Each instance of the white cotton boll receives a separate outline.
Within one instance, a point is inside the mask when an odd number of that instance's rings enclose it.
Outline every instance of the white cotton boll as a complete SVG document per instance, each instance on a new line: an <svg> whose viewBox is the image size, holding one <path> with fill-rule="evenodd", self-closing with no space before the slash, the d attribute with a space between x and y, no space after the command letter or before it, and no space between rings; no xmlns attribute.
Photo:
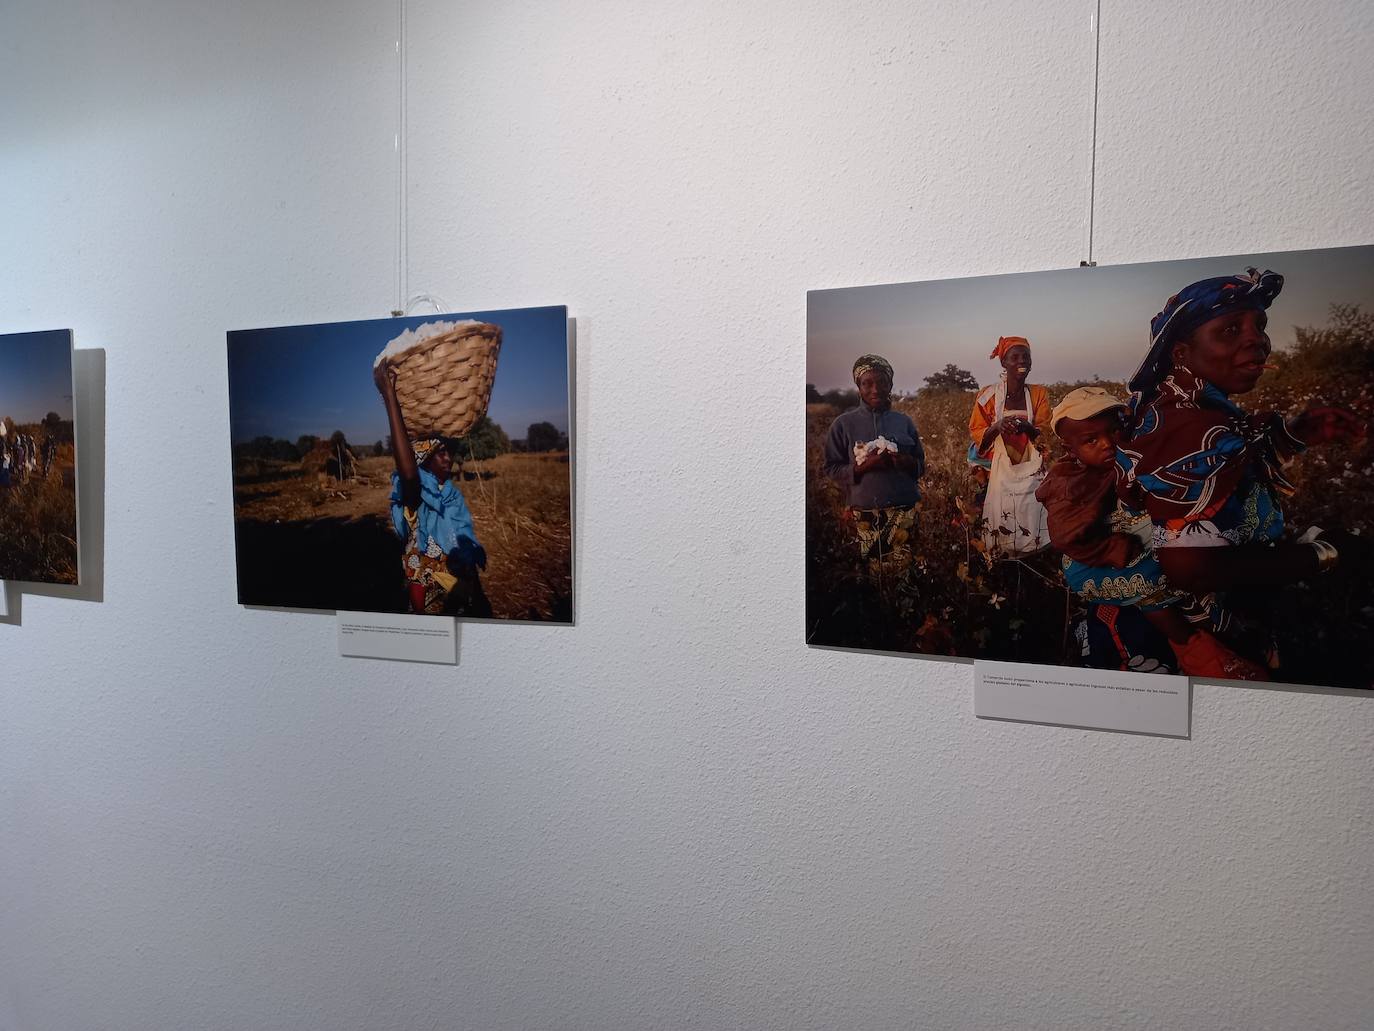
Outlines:
<svg viewBox="0 0 1374 1031"><path fill-rule="evenodd" d="M413 329L407 329L389 342L374 361L374 368L384 360L396 357L408 351L433 336L449 332L462 326L479 324L476 320L466 319L453 322L439 321L421 324Z"/></svg>
<svg viewBox="0 0 1374 1031"><path fill-rule="evenodd" d="M856 460L871 454L883 452L891 452L896 453L899 449L895 443L881 435L873 441L855 443L853 450Z"/></svg>

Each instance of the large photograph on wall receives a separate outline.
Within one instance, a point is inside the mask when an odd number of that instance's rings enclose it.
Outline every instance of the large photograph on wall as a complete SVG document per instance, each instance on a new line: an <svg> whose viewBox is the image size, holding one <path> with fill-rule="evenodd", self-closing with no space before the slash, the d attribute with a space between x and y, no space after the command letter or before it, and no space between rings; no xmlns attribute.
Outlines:
<svg viewBox="0 0 1374 1031"><path fill-rule="evenodd" d="M1341 687L1374 687L1374 583L1369 534L1374 530L1374 457L1367 428L1374 411L1374 247L1262 254L819 291L808 294L807 397L807 640L814 645Z"/></svg>
<svg viewBox="0 0 1374 1031"><path fill-rule="evenodd" d="M77 489L73 399L72 334L70 329L0 335L0 580L63 584L78 583Z"/></svg>
<svg viewBox="0 0 1374 1031"><path fill-rule="evenodd" d="M572 621L572 539L567 308L557 306L234 331L227 334L238 593L240 604L559 622Z"/></svg>

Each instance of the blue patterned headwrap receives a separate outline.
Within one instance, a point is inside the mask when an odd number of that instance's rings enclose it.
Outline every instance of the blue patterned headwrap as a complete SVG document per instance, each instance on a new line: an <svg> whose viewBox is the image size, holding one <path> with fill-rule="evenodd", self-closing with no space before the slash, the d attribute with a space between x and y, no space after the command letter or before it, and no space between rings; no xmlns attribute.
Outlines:
<svg viewBox="0 0 1374 1031"><path fill-rule="evenodd" d="M1151 321L1151 346L1146 358L1129 382L1130 391L1141 393L1154 389L1166 378L1173 366L1172 347L1205 323L1234 311L1267 309L1281 290L1284 280L1279 274L1250 267L1244 276L1222 276L1195 282L1169 298L1164 307Z"/></svg>

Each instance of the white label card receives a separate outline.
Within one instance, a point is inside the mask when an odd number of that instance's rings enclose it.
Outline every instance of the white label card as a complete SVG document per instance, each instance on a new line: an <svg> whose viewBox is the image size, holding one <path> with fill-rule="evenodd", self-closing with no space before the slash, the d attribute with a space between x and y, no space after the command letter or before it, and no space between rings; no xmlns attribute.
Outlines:
<svg viewBox="0 0 1374 1031"><path fill-rule="evenodd" d="M994 661L976 660L975 664L974 715L983 717L1181 737L1189 736L1190 686L1188 677Z"/></svg>
<svg viewBox="0 0 1374 1031"><path fill-rule="evenodd" d="M5 617L9 615L8 596L8 587L4 581L0 579L0 617Z"/></svg>
<svg viewBox="0 0 1374 1031"><path fill-rule="evenodd" d="M453 664L457 663L456 620L452 617L338 611L337 615L339 652L341 656L365 657L407 661Z"/></svg>

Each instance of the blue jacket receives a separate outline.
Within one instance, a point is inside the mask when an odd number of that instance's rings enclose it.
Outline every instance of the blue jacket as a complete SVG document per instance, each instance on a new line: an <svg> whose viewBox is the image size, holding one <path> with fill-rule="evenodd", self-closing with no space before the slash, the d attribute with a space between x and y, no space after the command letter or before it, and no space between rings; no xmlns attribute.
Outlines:
<svg viewBox="0 0 1374 1031"><path fill-rule="evenodd" d="M909 417L889 407L879 412L861 404L835 418L828 432L824 446L823 462L826 474L846 490L846 504L855 508L909 507L919 501L918 479L925 472L925 456L916 426ZM893 469L874 469L867 472L855 483L853 444L874 440L881 435L896 444L900 453L914 456L918 464L915 475Z"/></svg>
<svg viewBox="0 0 1374 1031"><path fill-rule="evenodd" d="M421 497L418 513L418 545L423 551L431 538L446 555L459 547L461 539L466 538L473 546L480 547L475 536L471 515L461 492L450 479L441 486L433 473L421 468L419 472ZM393 528L403 542L409 537L409 528L405 515L399 474L393 473L390 499Z"/></svg>

